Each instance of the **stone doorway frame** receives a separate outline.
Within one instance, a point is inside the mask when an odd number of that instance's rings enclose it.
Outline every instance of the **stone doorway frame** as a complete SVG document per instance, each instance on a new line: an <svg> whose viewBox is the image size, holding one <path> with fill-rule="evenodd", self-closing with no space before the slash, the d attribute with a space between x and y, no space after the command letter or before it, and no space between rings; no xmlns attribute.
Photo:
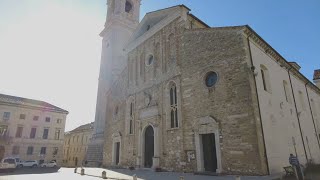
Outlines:
<svg viewBox="0 0 320 180"><path fill-rule="evenodd" d="M137 159L137 163L138 167L143 167L144 169L145 159L145 134L147 127L151 126L153 128L154 134L154 152L153 163L151 168L154 169L158 167L159 167L160 163L159 150L159 130L158 126L157 126L153 124L149 123L143 127L142 130L139 130L139 155Z"/></svg>
<svg viewBox="0 0 320 180"><path fill-rule="evenodd" d="M204 164L203 153L202 136L200 135L206 134L210 134L214 133L215 135L216 156L217 158L217 166L216 173L221 173L222 171L221 155L220 142L220 138L219 125L214 118L213 118L209 116L208 116L196 119L194 125L193 123L193 127L195 138L196 159L197 163L197 171L199 172L203 172L205 171Z"/></svg>
<svg viewBox="0 0 320 180"><path fill-rule="evenodd" d="M112 136L112 165L115 166L119 166L121 163L121 149L122 145L121 140L121 133L119 132L115 133ZM120 163L116 164L116 143L120 143L119 152L119 162Z"/></svg>

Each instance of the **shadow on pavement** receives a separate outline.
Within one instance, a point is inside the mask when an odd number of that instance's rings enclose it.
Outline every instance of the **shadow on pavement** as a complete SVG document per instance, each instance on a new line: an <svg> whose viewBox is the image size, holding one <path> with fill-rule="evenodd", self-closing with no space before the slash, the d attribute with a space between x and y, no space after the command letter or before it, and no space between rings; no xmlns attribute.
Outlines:
<svg viewBox="0 0 320 180"><path fill-rule="evenodd" d="M31 174L45 174L54 173L58 172L60 168L18 168L13 172L0 172L0 175L14 175Z"/></svg>

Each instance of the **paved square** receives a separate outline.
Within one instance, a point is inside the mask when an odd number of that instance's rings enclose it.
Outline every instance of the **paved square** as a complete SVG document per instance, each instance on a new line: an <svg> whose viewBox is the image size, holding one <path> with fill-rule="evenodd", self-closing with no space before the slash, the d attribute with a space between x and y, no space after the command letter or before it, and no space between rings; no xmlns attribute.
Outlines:
<svg viewBox="0 0 320 180"><path fill-rule="evenodd" d="M235 180L235 176L209 176L195 175L187 173L158 172L155 172L148 170L143 169L131 171L127 169L118 169L108 170L100 168L85 168L85 176L81 176L80 174L75 174L73 168L62 168L58 169L42 168L33 168L35 169L28 168L20 169L13 173L0 173L0 180L23 180L21 179L30 180L71 180L75 179L80 180L96 180L101 179L101 173L106 170L108 179L123 180L132 180L132 177L135 173L138 177L138 180L179 180L180 176L183 176L187 180ZM274 179L271 177L241 177L241 180L269 180ZM78 169L78 173L80 173L80 169Z"/></svg>

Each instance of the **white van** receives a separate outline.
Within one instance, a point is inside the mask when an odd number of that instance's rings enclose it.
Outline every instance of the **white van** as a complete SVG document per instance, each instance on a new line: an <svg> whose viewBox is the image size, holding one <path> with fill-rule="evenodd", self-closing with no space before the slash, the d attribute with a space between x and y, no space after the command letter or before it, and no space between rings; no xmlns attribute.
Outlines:
<svg viewBox="0 0 320 180"><path fill-rule="evenodd" d="M13 172L16 168L16 162L15 158L11 158L7 157L9 158L3 158L0 163L0 171L8 171Z"/></svg>

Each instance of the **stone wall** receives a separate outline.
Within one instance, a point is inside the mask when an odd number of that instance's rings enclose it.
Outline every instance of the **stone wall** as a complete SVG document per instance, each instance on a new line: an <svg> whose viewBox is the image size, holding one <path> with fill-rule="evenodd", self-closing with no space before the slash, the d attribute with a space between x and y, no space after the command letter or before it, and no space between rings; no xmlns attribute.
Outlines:
<svg viewBox="0 0 320 180"><path fill-rule="evenodd" d="M112 156L114 139L121 139L120 160L119 166L136 166L143 167L143 155L141 143L145 127L151 125L159 130L157 132L159 167L174 171L197 172L197 159L188 159L187 152L193 152L197 151L195 143L195 120L207 116L214 118L219 125L219 142L221 153L221 173L236 174L254 174L263 175L267 173L264 160L261 156L261 140L257 136L260 132L256 128L260 125L255 121L257 114L253 107L253 99L252 84L249 80L248 55L245 46L241 27L235 28L222 28L186 30L184 21L177 19L128 54L128 66L107 94L107 114L108 114L105 134L104 165L109 166L114 165ZM177 86L179 127L171 129L168 112L169 86L172 82ZM217 71L219 78L218 83L212 88L208 89L204 83L204 77L208 71ZM134 102L134 134L128 134L128 106L131 98ZM149 65L147 61L150 54L154 55L154 61ZM117 106L119 113L114 113Z"/></svg>
<svg viewBox="0 0 320 180"><path fill-rule="evenodd" d="M242 32L243 27L236 27L232 28L218 28L194 30L189 30L184 33L182 37L181 48L181 64L182 84L181 82L182 95L183 131L184 129L183 144L185 150L195 150L193 130L193 125L198 118L209 116L214 118L219 125L220 133L219 141L221 150L222 173L251 174L263 175L267 173L264 160L260 155L259 143L263 143L258 138L257 124L254 106L254 92L250 80L247 49L244 43L245 41ZM213 88L207 88L205 84L205 75L212 70L218 74L218 82ZM194 171L196 168L196 162L191 162L188 168Z"/></svg>
<svg viewBox="0 0 320 180"><path fill-rule="evenodd" d="M173 170L175 166L180 164L176 157L181 155L178 153L183 151L181 147L171 138L181 138L182 135L180 130L171 131L167 131L166 114L164 105L164 101L168 96L163 93L167 91L167 85L173 80L178 80L178 76L180 71L177 62L179 61L178 54L178 39L184 25L181 21L181 19L177 19L152 37L140 45L128 54L128 67L122 73L118 80L114 82L113 87L108 93L108 100L107 114L111 115L107 117L106 132L105 137L107 142L104 149L104 165L108 166L112 165L112 136L119 133L121 136L121 149L120 166L133 166L137 165L137 159L142 158L139 151L139 131L143 131L144 128L150 124L159 128L158 136L159 140L159 146L160 166L166 169ZM134 100L134 132L132 135L128 134L128 110L129 98ZM154 55L154 62L148 66L147 61L149 55ZM115 116L115 109L117 105L120 111ZM171 143L175 145L168 146L167 143Z"/></svg>

